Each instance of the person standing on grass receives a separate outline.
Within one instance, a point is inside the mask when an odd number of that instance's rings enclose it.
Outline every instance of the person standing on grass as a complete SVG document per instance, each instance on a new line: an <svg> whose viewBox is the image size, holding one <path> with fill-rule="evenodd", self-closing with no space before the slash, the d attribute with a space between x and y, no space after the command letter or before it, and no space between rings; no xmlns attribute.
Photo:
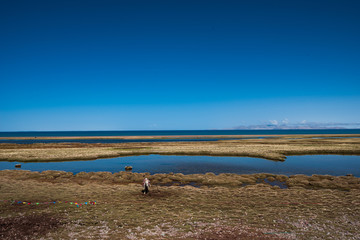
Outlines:
<svg viewBox="0 0 360 240"><path fill-rule="evenodd" d="M143 181L143 185L144 189L141 191L145 194L147 194L149 192L149 188L151 185L150 184L150 180L147 178L146 177Z"/></svg>

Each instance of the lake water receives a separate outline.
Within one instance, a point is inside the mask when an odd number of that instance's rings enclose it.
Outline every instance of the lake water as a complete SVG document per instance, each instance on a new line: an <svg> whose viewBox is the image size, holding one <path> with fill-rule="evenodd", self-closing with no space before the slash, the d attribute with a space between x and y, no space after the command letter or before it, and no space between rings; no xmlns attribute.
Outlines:
<svg viewBox="0 0 360 240"><path fill-rule="evenodd" d="M51 131L29 132L0 132L0 137L6 138L4 139L0 139L0 143L32 144L35 143L58 143L62 142L75 143L73 142L82 143L114 143L137 142L170 142L193 141L213 141L239 139L251 139L272 138L265 135L278 135L299 134L303 135L310 134L360 134L360 129L320 129L318 130L175 130L153 131ZM106 137L119 136L184 136L189 135L195 136L198 135L218 135L218 138L203 138L199 137L170 139L35 139L38 137L73 137L102 136ZM222 138L219 135L261 135L261 137L256 136L252 137ZM30 137L34 139L6 139L8 137Z"/></svg>
<svg viewBox="0 0 360 240"><path fill-rule="evenodd" d="M315 174L326 174L339 176L349 174L360 177L360 156L324 155L289 156L284 163L257 158L241 157L224 157L202 156L184 156L162 155L143 155L141 156L134 156L105 159L82 161L52 162L38 163L19 163L22 165L21 169L34 171L55 170L67 171L75 173L86 172L108 171L113 173L115 172L124 171L125 166L132 166L134 172L167 173L171 172L189 174L212 172L216 174L223 173L251 174L254 173L268 173L289 175L300 174L310 175ZM15 169L16 162L0 162L0 170L9 169Z"/></svg>
<svg viewBox="0 0 360 240"><path fill-rule="evenodd" d="M174 130L152 131L38 131L16 132L0 132L0 137L56 137L79 136L161 136L184 135L277 135L300 134L360 134L360 129L312 129L310 130Z"/></svg>
<svg viewBox="0 0 360 240"><path fill-rule="evenodd" d="M200 138L196 137L192 138L187 138L165 139L0 139L0 143L28 144L39 143L89 143L87 144L96 143L100 143L104 144L109 143L120 143L143 142L189 142L208 141L231 140L257 139L274 138L269 136L263 136L259 137L249 137L227 138ZM358 137L354 137L315 137L311 139L318 139L349 138L360 138ZM289 140L299 139L301 138L289 138Z"/></svg>

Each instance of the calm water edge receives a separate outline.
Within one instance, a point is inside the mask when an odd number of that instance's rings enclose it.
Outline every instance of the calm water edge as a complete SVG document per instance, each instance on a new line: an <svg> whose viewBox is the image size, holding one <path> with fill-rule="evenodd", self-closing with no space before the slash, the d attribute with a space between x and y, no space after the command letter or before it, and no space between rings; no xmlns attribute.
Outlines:
<svg viewBox="0 0 360 240"><path fill-rule="evenodd" d="M82 161L55 162L35 163L19 163L22 165L21 169L34 171L57 170L66 171L75 173L82 172L95 172L102 171L115 172L124 171L125 166L132 166L134 172L167 173L173 172L176 173L191 174L211 172L216 174L223 173L251 174L254 173L268 173L289 175L300 174L310 175L315 174L326 174L339 176L349 174L360 177L360 156L326 155L289 156L284 163L257 158L241 157L224 157L202 156L179 156L157 155L144 155L142 156L134 156L105 159ZM15 169L16 162L0 162L0 170L9 169Z"/></svg>
<svg viewBox="0 0 360 240"><path fill-rule="evenodd" d="M175 135L270 135L305 134L360 134L360 129L321 129L319 130L174 130L152 131L45 131L9 132L0 132L0 137L55 137L78 136L159 136L164 135L168 136Z"/></svg>

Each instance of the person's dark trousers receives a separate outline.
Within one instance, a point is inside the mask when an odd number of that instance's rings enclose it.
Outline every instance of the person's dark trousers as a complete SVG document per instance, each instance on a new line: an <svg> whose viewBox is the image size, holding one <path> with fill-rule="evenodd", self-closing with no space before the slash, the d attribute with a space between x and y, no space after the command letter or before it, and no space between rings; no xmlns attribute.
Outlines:
<svg viewBox="0 0 360 240"><path fill-rule="evenodd" d="M144 193L147 194L149 191L148 186L145 186L145 189L141 191Z"/></svg>

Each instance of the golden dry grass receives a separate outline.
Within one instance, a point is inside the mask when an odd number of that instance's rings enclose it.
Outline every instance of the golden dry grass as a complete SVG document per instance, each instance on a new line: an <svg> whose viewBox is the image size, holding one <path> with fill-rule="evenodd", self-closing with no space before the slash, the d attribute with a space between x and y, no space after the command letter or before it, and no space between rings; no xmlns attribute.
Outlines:
<svg viewBox="0 0 360 240"><path fill-rule="evenodd" d="M105 158L134 155L151 154L184 155L240 156L245 156L263 158L272 160L283 161L290 155L321 154L339 154L360 155L360 138L343 138L313 139L314 136L297 136L283 136L275 138L265 139L229 140L201 142L144 142L122 143L103 144L65 143L31 144L0 144L0 160L5 161L48 161L79 160Z"/></svg>

